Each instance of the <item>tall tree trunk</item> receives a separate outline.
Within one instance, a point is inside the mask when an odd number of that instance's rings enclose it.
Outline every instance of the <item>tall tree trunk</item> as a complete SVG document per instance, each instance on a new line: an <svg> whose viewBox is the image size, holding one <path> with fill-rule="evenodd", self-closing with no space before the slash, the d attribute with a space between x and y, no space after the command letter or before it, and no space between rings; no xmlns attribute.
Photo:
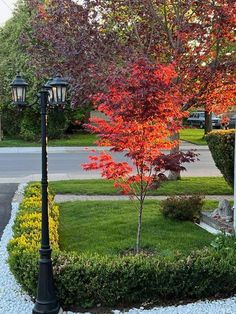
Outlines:
<svg viewBox="0 0 236 314"><path fill-rule="evenodd" d="M141 242L142 224L142 220L143 206L144 201L143 197L141 197L140 202L139 210L138 223L137 240L136 241L136 254L138 254L140 252Z"/></svg>
<svg viewBox="0 0 236 314"><path fill-rule="evenodd" d="M212 131L212 113L207 111L205 111L205 131L204 133L205 135L211 131Z"/></svg>
<svg viewBox="0 0 236 314"><path fill-rule="evenodd" d="M168 176L168 180L174 180L172 181L180 179L180 171L170 171L170 172ZM179 131L178 133L173 134L171 137L172 140L178 140L179 142L180 136ZM175 146L171 151L171 153L178 153L180 149L180 148L179 144Z"/></svg>

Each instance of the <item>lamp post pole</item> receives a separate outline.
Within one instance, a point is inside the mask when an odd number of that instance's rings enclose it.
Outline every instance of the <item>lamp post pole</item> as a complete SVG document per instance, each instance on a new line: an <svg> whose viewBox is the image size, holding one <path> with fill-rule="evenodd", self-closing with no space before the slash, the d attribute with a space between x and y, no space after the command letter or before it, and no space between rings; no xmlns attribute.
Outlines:
<svg viewBox="0 0 236 314"><path fill-rule="evenodd" d="M42 214L41 237L41 246L39 251L40 255L39 264L38 288L36 302L33 309L33 314L58 314L63 312L56 298L55 290L53 280L53 273L51 257L51 251L49 236L49 224L48 201L48 179L47 158L48 160L47 151L47 107L64 106L66 103L66 92L68 84L59 74L54 78L49 80L43 87L40 92L41 127L42 160L42 178L41 182L42 188ZM26 96L27 84L20 74L18 74L11 84L12 90L13 103L21 108L27 107Z"/></svg>
<svg viewBox="0 0 236 314"><path fill-rule="evenodd" d="M40 92L41 126L41 133L42 155L42 178L41 182L42 190L42 219L41 238L41 242L39 266L38 289L36 302L33 310L33 314L40 314L44 313L51 314L58 314L60 310L60 306L56 298L53 280L53 276L51 256L51 251L49 237L48 200L48 171L47 166L48 162L47 149L47 115L48 93L47 89L42 89Z"/></svg>

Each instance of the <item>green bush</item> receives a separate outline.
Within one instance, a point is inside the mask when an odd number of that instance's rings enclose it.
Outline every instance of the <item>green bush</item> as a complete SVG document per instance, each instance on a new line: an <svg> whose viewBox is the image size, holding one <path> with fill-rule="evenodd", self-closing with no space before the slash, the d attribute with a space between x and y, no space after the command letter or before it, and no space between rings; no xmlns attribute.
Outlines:
<svg viewBox="0 0 236 314"><path fill-rule="evenodd" d="M2 106L1 114L3 134L6 136L12 137L21 138L27 141L40 141L41 137L41 119L39 107L20 110L15 106L8 106ZM71 109L61 110L58 108L54 108L53 110L49 110L48 117L48 135L49 139L54 139L63 137L68 127L71 113L70 114Z"/></svg>
<svg viewBox="0 0 236 314"><path fill-rule="evenodd" d="M48 135L49 139L51 139L62 138L64 135L68 127L69 123L69 119L70 111L69 109L63 110L59 108L54 108L49 112L48 119Z"/></svg>
<svg viewBox="0 0 236 314"><path fill-rule="evenodd" d="M19 137L20 129L20 123L23 115L22 110L21 112L18 108L8 105L10 106L1 106L1 116L2 128L4 136L14 136L18 135Z"/></svg>
<svg viewBox="0 0 236 314"><path fill-rule="evenodd" d="M212 297L217 295L228 296L236 293L236 250L232 247L210 248L194 252L189 256L181 256L169 257L157 256L153 257L141 255L133 256L107 256L83 254L78 254L71 252L60 252L58 245L58 237L57 228L59 223L58 208L51 199L50 204L50 233L53 250L52 258L55 282L60 303L65 309L71 309L77 306L87 307L99 305L106 306L129 306L151 301L165 302ZM35 296L38 276L38 250L40 242L40 190L38 184L27 188L25 192L25 197L22 203L14 225L14 237L8 245L10 267L17 280L31 296ZM35 200L33 211L31 206Z"/></svg>
<svg viewBox="0 0 236 314"><path fill-rule="evenodd" d="M25 111L24 116L21 122L20 137L28 141L40 140L41 136L41 118L39 110L34 110L30 109ZM48 125L47 123L48 138L51 139L60 138L64 135L69 123L67 115L69 115L68 110L62 110L58 107L48 111Z"/></svg>
<svg viewBox="0 0 236 314"><path fill-rule="evenodd" d="M224 177L227 183L233 188L234 184L234 144L235 132L234 128L229 130L213 131L209 133L205 137L213 158L215 164L220 171Z"/></svg>
<svg viewBox="0 0 236 314"><path fill-rule="evenodd" d="M164 216L167 217L179 220L188 220L193 221L199 218L202 209L203 203L202 197L195 195L193 196L181 196L175 197L177 196L167 198L167 199L162 201L161 204L161 211Z"/></svg>
<svg viewBox="0 0 236 314"><path fill-rule="evenodd" d="M227 236L223 235L225 234L220 234L212 241L211 246L215 248L217 250L219 250L223 248L226 249L231 249L236 250L236 240L235 235Z"/></svg>
<svg viewBox="0 0 236 314"><path fill-rule="evenodd" d="M24 115L21 121L20 128L20 134L19 134L21 138L27 141L39 141L40 139L40 117L39 112L36 111L31 108L24 110Z"/></svg>

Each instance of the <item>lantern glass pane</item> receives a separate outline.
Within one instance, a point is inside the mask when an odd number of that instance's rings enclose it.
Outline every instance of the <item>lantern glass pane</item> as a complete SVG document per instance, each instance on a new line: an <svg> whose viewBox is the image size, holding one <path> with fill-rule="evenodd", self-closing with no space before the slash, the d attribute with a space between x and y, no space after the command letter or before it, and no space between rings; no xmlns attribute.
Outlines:
<svg viewBox="0 0 236 314"><path fill-rule="evenodd" d="M57 88L58 99L58 103L61 103L62 101L62 88L63 87L59 86Z"/></svg>
<svg viewBox="0 0 236 314"><path fill-rule="evenodd" d="M57 88L56 87L52 87L53 99L56 104L58 102L57 93Z"/></svg>
<svg viewBox="0 0 236 314"><path fill-rule="evenodd" d="M66 86L63 86L62 89L62 102L64 103L66 99L66 90L67 90Z"/></svg>
<svg viewBox="0 0 236 314"><path fill-rule="evenodd" d="M26 94L26 88L23 88L23 102L25 102Z"/></svg>
<svg viewBox="0 0 236 314"><path fill-rule="evenodd" d="M48 98L49 103L52 103L53 99L53 94L52 89L49 89L48 92L49 93Z"/></svg>
<svg viewBox="0 0 236 314"><path fill-rule="evenodd" d="M17 89L17 101L21 102L25 101L23 99L24 91L23 90L24 88L20 86L18 86Z"/></svg>
<svg viewBox="0 0 236 314"><path fill-rule="evenodd" d="M18 88L14 87L12 89L12 94L13 102L17 102L17 89Z"/></svg>

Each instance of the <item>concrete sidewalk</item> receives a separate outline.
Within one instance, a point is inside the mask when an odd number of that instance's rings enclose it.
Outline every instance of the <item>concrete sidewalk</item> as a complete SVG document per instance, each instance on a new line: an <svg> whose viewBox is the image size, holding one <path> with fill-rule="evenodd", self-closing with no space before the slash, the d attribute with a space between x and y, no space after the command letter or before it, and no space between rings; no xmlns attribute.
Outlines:
<svg viewBox="0 0 236 314"><path fill-rule="evenodd" d="M65 146L63 147L48 147L48 152L51 153L68 153L72 152L89 151L94 150L99 151L108 150L111 148L107 146L102 147L94 146L88 146L90 147L84 146L75 146L77 147L69 146ZM41 147L0 147L0 154L11 154L30 153L34 153L38 154L41 153ZM208 146L206 145L197 145L186 142L182 142L180 146L180 150L186 151L192 149L197 149L198 151L209 150Z"/></svg>
<svg viewBox="0 0 236 314"><path fill-rule="evenodd" d="M57 194L55 197L55 202L59 203L71 201L104 201L102 200L111 201L117 201L130 200L129 196L125 195L109 195L111 196L105 195L85 195L65 194ZM205 195L204 198L208 200L214 200L218 201L222 199L233 200L233 195ZM146 199L149 200L163 200L171 196L167 196L161 195L163 196L147 196Z"/></svg>

